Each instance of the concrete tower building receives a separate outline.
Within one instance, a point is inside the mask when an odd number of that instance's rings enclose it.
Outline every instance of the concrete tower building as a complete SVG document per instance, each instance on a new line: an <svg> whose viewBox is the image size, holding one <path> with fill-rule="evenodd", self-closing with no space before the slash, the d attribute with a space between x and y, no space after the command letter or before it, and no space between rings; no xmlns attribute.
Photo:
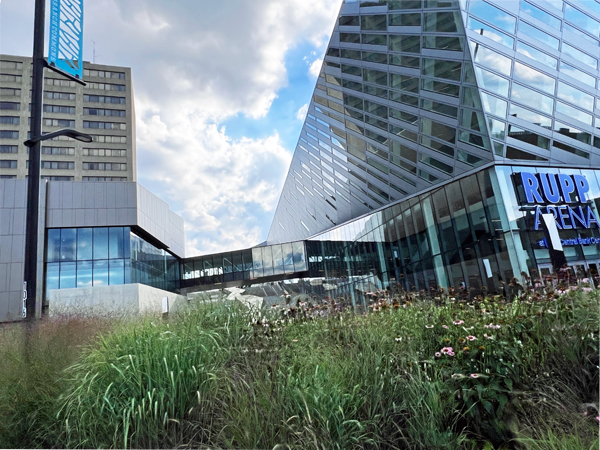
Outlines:
<svg viewBox="0 0 600 450"><path fill-rule="evenodd" d="M95 142L89 144L79 142L63 136L42 143L42 178L57 181L136 181L135 114L131 73L129 68L84 63L84 75L85 87L67 79L52 71L45 71L43 122L43 132L51 132L63 128L74 128L92 135ZM28 154L23 142L28 139L31 93L32 58L0 54L0 177L26 179Z"/></svg>

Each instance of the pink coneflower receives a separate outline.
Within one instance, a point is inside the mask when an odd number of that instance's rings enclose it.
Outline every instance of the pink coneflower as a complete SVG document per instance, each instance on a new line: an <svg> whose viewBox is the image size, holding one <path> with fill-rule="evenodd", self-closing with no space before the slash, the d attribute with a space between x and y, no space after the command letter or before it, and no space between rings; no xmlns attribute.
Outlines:
<svg viewBox="0 0 600 450"><path fill-rule="evenodd" d="M441 353L444 354L448 354L453 352L453 348L451 347L445 347L441 349Z"/></svg>
<svg viewBox="0 0 600 450"><path fill-rule="evenodd" d="M475 373L474 373L469 376L472 378L478 378L479 376L479 374Z"/></svg>
<svg viewBox="0 0 600 450"><path fill-rule="evenodd" d="M441 353L440 352L436 352L435 355L435 357L441 357Z"/></svg>
<svg viewBox="0 0 600 450"><path fill-rule="evenodd" d="M442 324L442 328L447 329L448 329L448 326L444 324L443 326Z"/></svg>
<svg viewBox="0 0 600 450"><path fill-rule="evenodd" d="M426 325L425 328L430 329L434 327L434 325Z"/></svg>
<svg viewBox="0 0 600 450"><path fill-rule="evenodd" d="M453 321L453 324L456 325L461 325L465 323L463 320L456 320L458 321Z"/></svg>
<svg viewBox="0 0 600 450"><path fill-rule="evenodd" d="M453 356L456 354L454 352L450 352L449 351L448 356Z"/></svg>
<svg viewBox="0 0 600 450"><path fill-rule="evenodd" d="M476 336L470 335L465 338L470 341L473 341L477 339Z"/></svg>

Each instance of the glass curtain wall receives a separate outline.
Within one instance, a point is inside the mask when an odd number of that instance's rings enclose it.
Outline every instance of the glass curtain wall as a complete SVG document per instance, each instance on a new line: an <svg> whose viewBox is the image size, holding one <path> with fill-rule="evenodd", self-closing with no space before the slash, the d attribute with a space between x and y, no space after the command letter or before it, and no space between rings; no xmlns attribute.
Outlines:
<svg viewBox="0 0 600 450"><path fill-rule="evenodd" d="M61 289L107 285L130 284L130 227L114 227L112 228L81 228L49 229L47 233L46 266L46 292L53 289Z"/></svg>
<svg viewBox="0 0 600 450"><path fill-rule="evenodd" d="M203 256L185 259L182 265L182 287L188 287L206 284L216 284L226 282L302 272L307 270L304 242L295 242L255 248L238 251Z"/></svg>
<svg viewBox="0 0 600 450"><path fill-rule="evenodd" d="M158 248L131 232L131 282L143 284L167 291L174 291L180 287L180 260L166 251Z"/></svg>
<svg viewBox="0 0 600 450"><path fill-rule="evenodd" d="M394 205L318 236L306 243L310 276L335 279L342 292L354 289L367 290L396 286L408 291L417 291L440 287L466 288L475 295L496 290L500 279L508 283L515 275L520 279L530 276L541 267L552 263L542 227L535 231L535 209L524 207L523 190L515 180L521 172L570 176L584 176L588 183L587 202L582 207L585 213L588 204L593 217L599 218L600 196L600 171L538 167L497 166L453 182L422 195ZM565 216L555 215L567 262L584 261L590 267L600 265L600 228L587 214L571 226L560 226L567 218L567 206L549 206ZM574 212L581 216L575 194L571 193L570 200Z"/></svg>

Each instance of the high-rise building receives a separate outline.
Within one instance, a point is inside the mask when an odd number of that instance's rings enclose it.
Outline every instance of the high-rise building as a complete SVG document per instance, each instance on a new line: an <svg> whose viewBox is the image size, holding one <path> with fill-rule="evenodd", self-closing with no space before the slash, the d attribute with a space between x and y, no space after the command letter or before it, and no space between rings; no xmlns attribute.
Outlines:
<svg viewBox="0 0 600 450"><path fill-rule="evenodd" d="M597 1L528 0L413 0L345 1L341 8L268 238L268 243L304 239L389 204L429 190L491 163L585 168L600 167L600 121L597 91L600 21L600 5Z"/></svg>
<svg viewBox="0 0 600 450"><path fill-rule="evenodd" d="M84 75L85 87L50 70L45 70L44 85L43 132L51 132L63 128L73 128L92 135L94 141L88 145L64 136L42 142L41 171L43 178L58 181L136 181L135 117L131 72L130 68L101 65L84 62ZM23 143L28 139L31 96L32 58L0 54L0 177L22 179L27 177L28 150Z"/></svg>

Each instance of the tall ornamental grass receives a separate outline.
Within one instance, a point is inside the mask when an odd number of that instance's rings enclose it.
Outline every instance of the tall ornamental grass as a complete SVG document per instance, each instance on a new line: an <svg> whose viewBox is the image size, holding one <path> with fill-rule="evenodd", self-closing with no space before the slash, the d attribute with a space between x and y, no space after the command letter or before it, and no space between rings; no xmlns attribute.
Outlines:
<svg viewBox="0 0 600 450"><path fill-rule="evenodd" d="M426 302L412 304L388 298L375 301L365 315L335 307L335 303L255 310L236 302L200 303L167 320L146 318L116 325L60 363L51 364L44 375L50 382L37 384L42 400L10 414L1 431L18 425L11 438L0 442L22 447L111 448L182 448L373 449L553 449L598 448L599 292L571 292L560 297L524 298L509 305L492 298L475 303L449 302L437 305ZM21 405L17 394L1 384L0 410L5 415L11 405ZM47 361L41 352L36 363L42 368Z"/></svg>

